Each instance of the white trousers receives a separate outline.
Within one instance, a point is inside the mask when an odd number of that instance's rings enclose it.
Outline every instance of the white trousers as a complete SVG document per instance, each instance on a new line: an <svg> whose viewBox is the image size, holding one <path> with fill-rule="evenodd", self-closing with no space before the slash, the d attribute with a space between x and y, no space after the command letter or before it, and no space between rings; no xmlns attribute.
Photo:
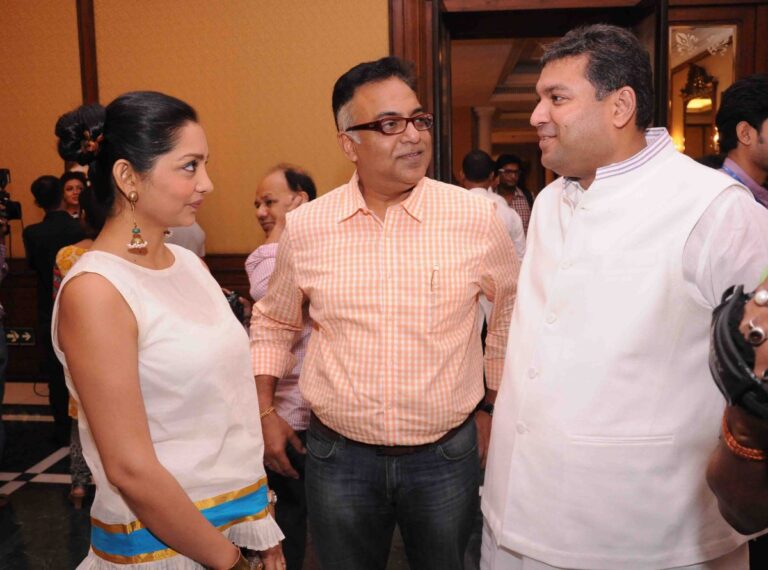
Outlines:
<svg viewBox="0 0 768 570"><path fill-rule="evenodd" d="M534 559L522 555L498 545L486 521L484 520L482 541L480 570L568 570L565 568L555 567ZM748 545L745 544L735 550L719 558L701 563L662 570L749 570L749 556Z"/></svg>

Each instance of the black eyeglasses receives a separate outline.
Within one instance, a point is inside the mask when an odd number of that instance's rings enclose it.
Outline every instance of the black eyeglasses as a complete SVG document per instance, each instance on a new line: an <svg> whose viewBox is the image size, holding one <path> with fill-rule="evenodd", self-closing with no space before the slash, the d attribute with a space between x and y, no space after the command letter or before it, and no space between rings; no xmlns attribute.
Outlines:
<svg viewBox="0 0 768 570"><path fill-rule="evenodd" d="M388 117L368 123L357 125L347 128L345 132L351 131L370 130L377 131L385 135L395 135L403 133L407 128L408 124L412 123L415 129L419 131L424 131L428 130L433 126L434 118L431 113L425 113L410 117L397 117L399 116Z"/></svg>
<svg viewBox="0 0 768 570"><path fill-rule="evenodd" d="M501 174L512 175L512 174L516 175L520 175L520 170L514 169L516 170L502 168L497 171Z"/></svg>

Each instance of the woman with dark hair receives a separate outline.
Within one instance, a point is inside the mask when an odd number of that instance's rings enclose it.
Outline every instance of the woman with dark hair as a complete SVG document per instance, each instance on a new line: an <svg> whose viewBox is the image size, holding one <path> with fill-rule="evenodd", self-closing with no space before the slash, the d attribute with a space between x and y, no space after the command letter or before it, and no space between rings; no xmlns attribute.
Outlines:
<svg viewBox="0 0 768 570"><path fill-rule="evenodd" d="M62 190L62 202L61 207L75 219L79 218L80 204L79 197L87 185L87 181L84 173L79 171L67 171L60 178L60 182Z"/></svg>
<svg viewBox="0 0 768 570"><path fill-rule="evenodd" d="M283 536L270 513L265 473L262 464L263 446L246 333L233 316L221 290L197 256L180 247L164 244L163 233L169 226L190 225L212 186L206 167L208 152L206 137L194 110L182 101L156 92L134 92L121 96L104 109L93 104L60 117L56 127L61 157L87 165L94 196L93 214L105 216L103 230L63 280L54 311L52 331L57 353L65 368L68 386L78 405L79 427L83 451L97 487L92 512L91 549L80 568L114 569L127 567L151 570L249 568L238 547L259 551L264 569L283 569L284 561L279 544Z"/></svg>
<svg viewBox="0 0 768 570"><path fill-rule="evenodd" d="M91 248L94 239L103 226L104 220L96 217L92 223L87 215L91 208L93 191L84 185L84 191L78 195L79 211L79 220L86 237L81 241L64 247L57 253L53 273L53 294L54 300L57 295L63 279L81 256ZM69 448L70 452L70 472L72 483L69 498L75 508L80 509L86 496L87 486L91 479L91 474L83 456L77 419L77 403L70 395L68 412L72 422Z"/></svg>

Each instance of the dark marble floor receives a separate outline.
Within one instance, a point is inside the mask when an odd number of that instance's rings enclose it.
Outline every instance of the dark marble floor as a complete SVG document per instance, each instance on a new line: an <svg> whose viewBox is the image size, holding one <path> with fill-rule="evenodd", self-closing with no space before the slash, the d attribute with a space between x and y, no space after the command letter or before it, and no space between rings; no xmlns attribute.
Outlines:
<svg viewBox="0 0 768 570"><path fill-rule="evenodd" d="M69 466L68 449L59 447L52 440L52 423L35 421L6 421L6 452L0 467L0 492L9 494L9 504L0 510L0 570L68 570L75 568L88 550L90 528L87 505L81 510L74 509L67 498L69 490Z"/></svg>
<svg viewBox="0 0 768 570"><path fill-rule="evenodd" d="M0 494L9 495L9 505L0 508L0 570L73 570L86 555L89 546L90 524L89 518L90 498L79 511L68 500L70 485L68 448L55 444L53 436L53 425L45 399L46 385L15 386L6 391L6 402L2 407L6 436L5 452L0 463ZM408 566L400 537L396 534L387 570L408 570ZM310 558L305 562L305 570L320 570L317 562ZM8 403L18 397L20 403Z"/></svg>
<svg viewBox="0 0 768 570"><path fill-rule="evenodd" d="M9 495L9 504L0 509L0 570L70 570L76 567L88 551L90 527L88 511L90 506L89 501L78 511L67 499L70 484L68 448L55 444L53 437L53 425L43 398L30 386L17 386L15 390L10 390L11 397L17 396L20 403L9 403L8 392L2 409L6 431L6 449L0 464L0 492ZM768 538L763 538L756 544L752 544L751 570L768 569ZM408 566L399 534L395 533L392 549L387 570L408 570ZM318 570L319 566L310 557L305 564L305 570ZM467 564L467 568L472 568L475 564Z"/></svg>

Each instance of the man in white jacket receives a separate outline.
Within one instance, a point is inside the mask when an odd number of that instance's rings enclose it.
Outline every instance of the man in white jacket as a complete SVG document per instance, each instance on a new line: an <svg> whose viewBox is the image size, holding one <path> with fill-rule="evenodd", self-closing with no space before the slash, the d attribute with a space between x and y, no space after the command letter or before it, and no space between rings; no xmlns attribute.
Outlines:
<svg viewBox="0 0 768 570"><path fill-rule="evenodd" d="M537 89L540 100L530 119L538 131L543 165L563 176L544 189L534 204L528 235L526 261L520 275L501 387L497 399L482 503L485 520L482 568L487 570L536 569L650 569L747 570L746 540L723 520L704 477L708 456L717 445L724 403L707 370L710 315L726 287L738 282L753 290L768 256L768 216L741 184L678 153L664 128L649 128L653 112L652 72L648 55L631 32L611 26L597 25L574 30L546 49Z"/></svg>

